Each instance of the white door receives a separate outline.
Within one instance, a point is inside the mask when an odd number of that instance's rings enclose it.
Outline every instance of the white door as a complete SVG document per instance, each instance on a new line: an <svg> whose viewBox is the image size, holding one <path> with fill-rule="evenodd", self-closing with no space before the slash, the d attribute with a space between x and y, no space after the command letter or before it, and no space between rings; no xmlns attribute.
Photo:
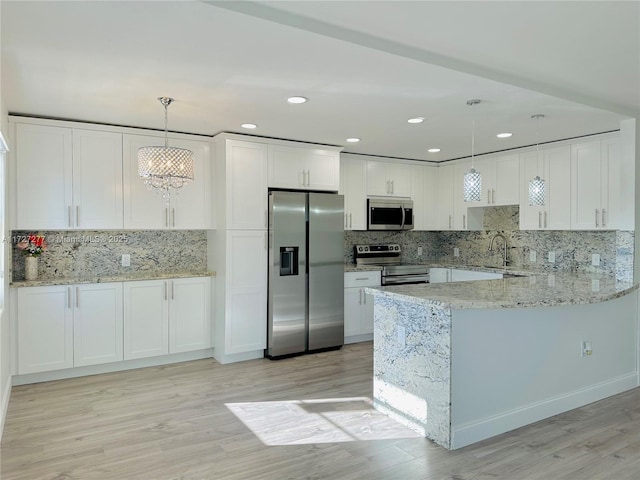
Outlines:
<svg viewBox="0 0 640 480"><path fill-rule="evenodd" d="M345 159L341 159L341 175L340 179L342 186L341 192L345 198L345 230L366 230L366 204L365 181L365 161L351 158Z"/></svg>
<svg viewBox="0 0 640 480"><path fill-rule="evenodd" d="M602 174L601 167L601 146L599 141L571 145L571 189L572 193L571 204L571 228L576 230L601 228L601 210L602 206L601 197Z"/></svg>
<svg viewBox="0 0 640 480"><path fill-rule="evenodd" d="M17 172L15 229L66 229L73 228L72 207L72 130L68 128L23 124L16 124L16 166Z"/></svg>
<svg viewBox="0 0 640 480"><path fill-rule="evenodd" d="M468 172L470 168L470 162L465 163L454 165L453 197L454 197L453 204L454 209L453 220L453 230L468 230L468 215L467 211L468 207L473 207L478 206L478 202L464 202L463 188L464 174Z"/></svg>
<svg viewBox="0 0 640 480"><path fill-rule="evenodd" d="M397 197L411 197L412 193L411 186L412 185L411 178L412 169L411 165L401 164L387 164L387 177L390 182L391 195Z"/></svg>
<svg viewBox="0 0 640 480"><path fill-rule="evenodd" d="M520 164L518 155L507 155L498 157L494 159L494 184L491 194L491 200L493 205L518 205L520 198Z"/></svg>
<svg viewBox="0 0 640 480"><path fill-rule="evenodd" d="M267 231L227 231L226 295L225 342L225 354L234 354L266 349L267 316Z"/></svg>
<svg viewBox="0 0 640 480"><path fill-rule="evenodd" d="M363 330L362 320L363 314L363 288L344 288L344 334L345 338L352 336L361 335Z"/></svg>
<svg viewBox="0 0 640 480"><path fill-rule="evenodd" d="M544 228L543 221L543 211L547 206L529 205L529 195L528 190L530 181L538 176L545 180L545 195L548 195L549 181L548 176L544 176L542 169L543 165L543 160L542 153L534 152L528 152L520 155L521 182L521 188L519 216L519 226L520 230L538 230Z"/></svg>
<svg viewBox="0 0 640 480"><path fill-rule="evenodd" d="M267 145L256 143L226 140L227 194L226 218L228 230L263 230L267 228L268 217L267 206L268 191L267 184Z"/></svg>
<svg viewBox="0 0 640 480"><path fill-rule="evenodd" d="M370 196L386 196L391 195L391 184L387 177L387 167L385 163L371 161L366 164L366 193Z"/></svg>
<svg viewBox="0 0 640 480"><path fill-rule="evenodd" d="M199 277L170 280L169 325L169 353L176 353L211 348L211 318L209 302L210 294L210 285L208 277Z"/></svg>
<svg viewBox="0 0 640 480"><path fill-rule="evenodd" d="M138 149L147 146L159 146L164 145L164 138L152 136L132 135L124 134L123 139L123 168L124 218L124 229L161 229L168 228L170 220L169 215L169 208L158 193L149 189L138 175Z"/></svg>
<svg viewBox="0 0 640 480"><path fill-rule="evenodd" d="M439 230L439 212L440 212L438 203L439 199L439 168L427 166L424 172L424 193L423 197L424 207L424 219L423 230Z"/></svg>
<svg viewBox="0 0 640 480"><path fill-rule="evenodd" d="M304 152L302 163L302 169L306 172L306 189L338 192L339 186L340 164L339 153L337 152L315 149L309 149Z"/></svg>
<svg viewBox="0 0 640 480"><path fill-rule="evenodd" d="M73 223L76 228L91 229L123 229L123 189L122 134L89 130L73 129Z"/></svg>
<svg viewBox="0 0 640 480"><path fill-rule="evenodd" d="M47 286L19 288L17 294L18 342L18 375L69 368L73 367L73 319L72 286Z"/></svg>
<svg viewBox="0 0 640 480"><path fill-rule="evenodd" d="M438 194L439 202L439 230L453 230L454 200L454 191L455 169L455 165L446 165L448 166L439 167L439 190Z"/></svg>
<svg viewBox="0 0 640 480"><path fill-rule="evenodd" d="M194 168L194 180L184 186L171 197L170 227L178 229L209 229L211 225L211 216L210 147L209 142L169 139L170 146L188 149L193 152Z"/></svg>
<svg viewBox="0 0 640 480"><path fill-rule="evenodd" d="M411 189L413 193L412 197L413 203L413 212L414 216L413 220L414 224L414 230L418 231L425 230L425 219L428 206L425 201L425 196L426 192L425 187L425 179L427 167L419 165L412 165L410 168L412 171L411 178L412 185Z"/></svg>
<svg viewBox="0 0 640 480"><path fill-rule="evenodd" d="M269 145L268 148L268 176L268 187L298 189L306 187L306 172L303 174L302 160L305 153L304 149L293 147L277 145Z"/></svg>
<svg viewBox="0 0 640 480"><path fill-rule="evenodd" d="M145 281L138 281L124 282L124 360L149 357L168 354L168 347L169 343L168 336L168 302L169 288L168 281L158 280L149 280Z"/></svg>
<svg viewBox="0 0 640 480"><path fill-rule="evenodd" d="M123 361L123 291L122 282L79 285L74 287L74 366L85 366L119 361Z"/></svg>
<svg viewBox="0 0 640 480"><path fill-rule="evenodd" d="M543 152L544 158L544 171L548 178L547 191L547 198L543 216L543 227L552 230L565 230L572 229L571 220L571 204L572 200L571 181L571 150L569 146L548 149Z"/></svg>

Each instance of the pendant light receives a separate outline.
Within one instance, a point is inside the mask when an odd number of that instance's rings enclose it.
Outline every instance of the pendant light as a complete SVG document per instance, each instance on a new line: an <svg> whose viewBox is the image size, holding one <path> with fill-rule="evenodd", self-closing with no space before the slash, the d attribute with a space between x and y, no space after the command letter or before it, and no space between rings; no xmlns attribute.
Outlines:
<svg viewBox="0 0 640 480"><path fill-rule="evenodd" d="M164 146L150 146L139 148L138 153L138 175L150 189L160 193L168 204L172 191L177 192L187 183L194 180L194 169L193 152L189 150L175 147L168 147L168 106L175 100L168 97L157 97L165 111L165 135Z"/></svg>
<svg viewBox="0 0 640 480"><path fill-rule="evenodd" d="M471 167L469 171L463 175L463 198L465 202L481 201L482 181L481 173L474 168L475 129L475 119L472 119L472 126L471 149ZM478 99L477 99L467 100L467 105L472 107L482 102Z"/></svg>
<svg viewBox="0 0 640 480"><path fill-rule="evenodd" d="M545 206L545 180L538 175L536 175L529 183L528 198L529 196L529 205L534 206ZM536 156L536 161L538 161L539 149L539 120L546 116L542 114L536 114L531 116L532 119L536 119L537 131ZM544 162L543 160L542 174L544 178Z"/></svg>

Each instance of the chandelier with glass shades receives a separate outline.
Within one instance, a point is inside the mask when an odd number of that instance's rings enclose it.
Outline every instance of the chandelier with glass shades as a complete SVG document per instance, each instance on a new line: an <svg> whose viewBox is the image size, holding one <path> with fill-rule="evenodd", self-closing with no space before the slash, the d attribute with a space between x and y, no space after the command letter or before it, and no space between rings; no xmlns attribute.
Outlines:
<svg viewBox="0 0 640 480"><path fill-rule="evenodd" d="M163 198L168 203L173 192L177 194L182 187L194 179L194 169L193 152L187 149L168 146L168 107L175 99L167 97L157 97L165 111L165 135L164 146L149 146L138 148L138 174L144 181L148 188L161 194Z"/></svg>

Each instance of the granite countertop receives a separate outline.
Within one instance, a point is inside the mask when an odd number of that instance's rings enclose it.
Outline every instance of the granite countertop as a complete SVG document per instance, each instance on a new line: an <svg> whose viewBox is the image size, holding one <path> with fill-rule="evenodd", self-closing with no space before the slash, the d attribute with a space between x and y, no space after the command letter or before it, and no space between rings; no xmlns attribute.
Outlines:
<svg viewBox="0 0 640 480"><path fill-rule="evenodd" d="M598 303L621 297L638 288L637 284L618 281L612 276L580 273L542 274L528 273L528 276L506 278L502 279L413 285L398 285L383 287L367 287L367 293L395 298L405 301L409 299L415 303L451 309L487 309L553 306Z"/></svg>
<svg viewBox="0 0 640 480"><path fill-rule="evenodd" d="M132 281L155 280L197 277L215 276L217 272L211 271L187 271L185 272L151 273L147 272L134 272L120 275L108 276L96 276L78 277L72 278L68 277L62 278L46 278L29 281L24 280L14 281L10 283L10 287L26 287L43 286L66 285L117 282Z"/></svg>

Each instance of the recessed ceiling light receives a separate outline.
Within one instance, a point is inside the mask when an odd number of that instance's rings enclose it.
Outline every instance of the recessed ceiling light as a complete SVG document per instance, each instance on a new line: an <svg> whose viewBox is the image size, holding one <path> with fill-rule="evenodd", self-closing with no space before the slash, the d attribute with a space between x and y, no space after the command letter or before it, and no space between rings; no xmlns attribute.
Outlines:
<svg viewBox="0 0 640 480"><path fill-rule="evenodd" d="M257 128L257 126L256 124L248 123L244 123L240 125L242 126L240 127L248 129L253 129Z"/></svg>
<svg viewBox="0 0 640 480"><path fill-rule="evenodd" d="M432 148L427 150L429 151L427 152L432 153L436 153L442 151L438 148Z"/></svg>
<svg viewBox="0 0 640 480"><path fill-rule="evenodd" d="M508 138L512 136L512 133L504 132L506 133L500 133L496 135L499 138Z"/></svg>
<svg viewBox="0 0 640 480"><path fill-rule="evenodd" d="M360 141L360 138L357 138L353 137L351 138L347 138L346 141L350 143L356 143Z"/></svg>
<svg viewBox="0 0 640 480"><path fill-rule="evenodd" d="M287 99L288 102L294 104L299 104L307 102L308 99L304 97L300 96L292 96Z"/></svg>
<svg viewBox="0 0 640 480"><path fill-rule="evenodd" d="M422 123L425 119L425 117L414 117L416 118L411 118L407 120L408 123L415 124Z"/></svg>

